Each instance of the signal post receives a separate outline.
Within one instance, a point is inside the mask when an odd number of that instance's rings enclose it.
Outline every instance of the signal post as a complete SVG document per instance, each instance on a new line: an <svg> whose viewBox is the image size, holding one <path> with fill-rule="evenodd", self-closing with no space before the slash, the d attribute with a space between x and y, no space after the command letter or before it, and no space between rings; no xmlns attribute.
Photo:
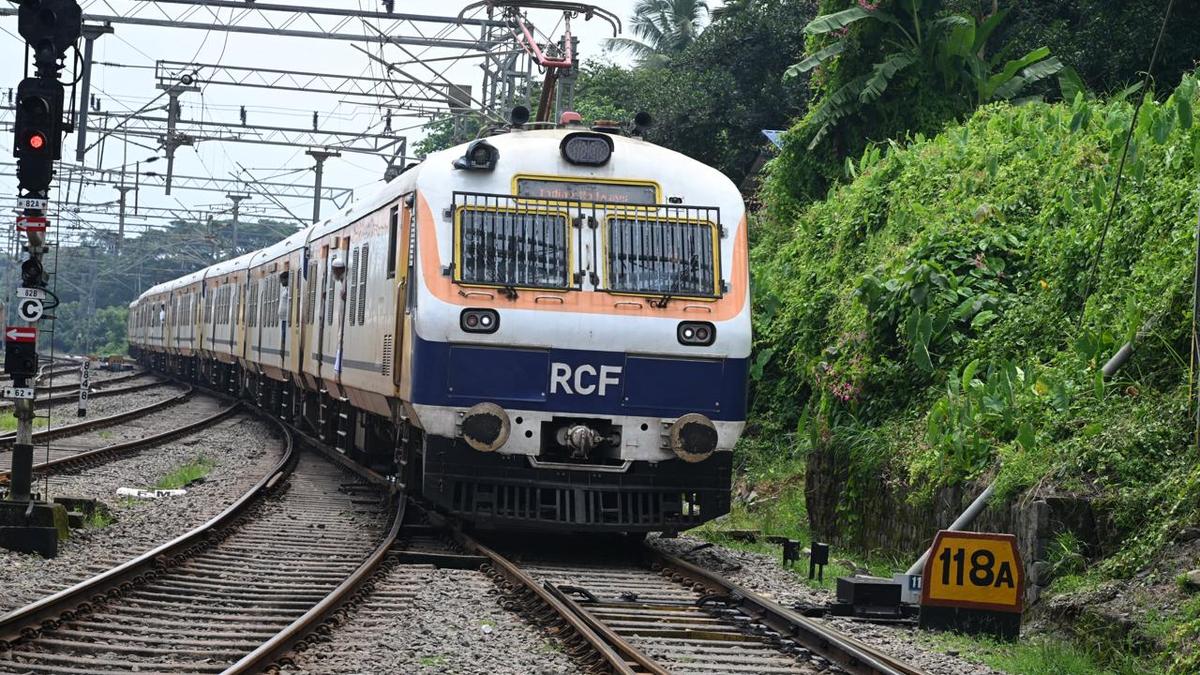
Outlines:
<svg viewBox="0 0 1200 675"><path fill-rule="evenodd" d="M48 278L42 263L46 248L47 213L55 160L60 160L63 134L71 130L64 120L64 88L59 78L67 49L75 45L82 31L82 11L76 0L21 0L18 12L18 30L27 43L27 50L33 54L34 76L24 78L18 85L15 112L13 153L17 160L18 208L22 210L14 225L26 238L27 257L21 264L22 285L14 298L19 311L13 325L5 326L5 372L12 376L13 384L2 393L13 400L17 425L8 498L0 503L0 546L14 550L39 553L47 557L56 555L58 540L67 534L66 511L62 506L35 500L32 490L34 383L38 368L36 321L41 317Z"/></svg>

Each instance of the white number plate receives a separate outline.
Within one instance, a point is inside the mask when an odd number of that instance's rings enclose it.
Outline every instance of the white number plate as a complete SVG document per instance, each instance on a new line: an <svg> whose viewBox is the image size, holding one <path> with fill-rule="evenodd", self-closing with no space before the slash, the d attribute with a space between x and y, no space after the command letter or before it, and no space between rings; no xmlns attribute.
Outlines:
<svg viewBox="0 0 1200 675"><path fill-rule="evenodd" d="M4 387L2 393L4 398L15 399L34 399L34 388L24 388Z"/></svg>
<svg viewBox="0 0 1200 675"><path fill-rule="evenodd" d="M35 299L44 300L46 296L45 290L37 288L19 287L16 293L16 298L21 299Z"/></svg>
<svg viewBox="0 0 1200 675"><path fill-rule="evenodd" d="M48 207L48 200L46 199L27 197L16 198L16 208L21 209L36 209L45 211Z"/></svg>

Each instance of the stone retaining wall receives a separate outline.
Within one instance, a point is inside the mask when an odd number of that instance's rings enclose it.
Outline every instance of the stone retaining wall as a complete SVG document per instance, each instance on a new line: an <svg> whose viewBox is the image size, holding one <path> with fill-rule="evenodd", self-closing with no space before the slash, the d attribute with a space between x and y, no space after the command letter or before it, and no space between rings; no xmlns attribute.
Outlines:
<svg viewBox="0 0 1200 675"><path fill-rule="evenodd" d="M846 470L825 453L812 453L807 471L806 498L811 528L818 539L866 553L882 553L914 560L930 545L937 531L953 522L986 486L986 482L976 481L938 489L930 506L914 506L908 502L912 487L890 485L883 479L860 488L860 494L849 495L845 489ZM1088 498L1027 493L1016 499L990 504L973 524L972 530L1015 534L1026 571L1026 602L1033 603L1051 579L1051 566L1047 559L1050 547L1056 535L1071 530L1080 538L1089 557L1106 553L1104 542L1113 540L1105 530L1105 519L1097 516L1095 506ZM838 511L856 514L852 520L838 515Z"/></svg>

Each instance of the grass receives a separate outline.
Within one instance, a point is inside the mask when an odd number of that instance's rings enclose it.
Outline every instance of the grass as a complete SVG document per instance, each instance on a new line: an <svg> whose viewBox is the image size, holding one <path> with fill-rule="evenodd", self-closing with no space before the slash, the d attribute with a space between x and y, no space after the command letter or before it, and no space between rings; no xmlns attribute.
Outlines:
<svg viewBox="0 0 1200 675"><path fill-rule="evenodd" d="M438 655L439 656L427 656L419 658L419 665L427 667L436 667L444 664L445 658L446 657Z"/></svg>
<svg viewBox="0 0 1200 675"><path fill-rule="evenodd" d="M198 455L195 460L178 467L164 476L154 485L154 489L166 490L183 488L207 476L216 465L214 461L202 455Z"/></svg>
<svg viewBox="0 0 1200 675"><path fill-rule="evenodd" d="M106 440L111 439L114 435L111 430L100 430L98 433L99 438Z"/></svg>
<svg viewBox="0 0 1200 675"><path fill-rule="evenodd" d="M86 528L101 529L106 528L114 523L115 519L111 514L104 510L98 508L91 513L84 522Z"/></svg>
<svg viewBox="0 0 1200 675"><path fill-rule="evenodd" d="M18 425L18 421L14 416L12 412L5 412L0 415L0 432L6 432L15 431ZM35 430L47 428L48 424L48 420L44 417L39 417L34 419L33 426Z"/></svg>
<svg viewBox="0 0 1200 675"><path fill-rule="evenodd" d="M1144 675L1161 671L1157 665L1145 659L1126 654L1114 655L1105 657L1067 641L1038 637L1014 643L999 642L988 638L949 633L923 633L917 638L924 644L941 652L955 651L962 658L1014 675Z"/></svg>
<svg viewBox="0 0 1200 675"><path fill-rule="evenodd" d="M769 555L782 564L782 548L765 540L769 536L782 536L800 541L805 548L814 541L809 529L802 484L786 484L754 505L734 504L729 515L716 521L711 521L691 531L693 535L730 548ZM851 562L868 570L870 574L889 577L895 571L902 571L908 563L881 558L845 560L851 557L847 552L831 549L830 564L825 567L822 580L808 580L807 558L802 556L800 561L791 571L810 587L833 590L836 585L836 577L854 574L855 568L837 561ZM726 533L731 530L757 530L761 533L758 541L750 542L733 538Z"/></svg>

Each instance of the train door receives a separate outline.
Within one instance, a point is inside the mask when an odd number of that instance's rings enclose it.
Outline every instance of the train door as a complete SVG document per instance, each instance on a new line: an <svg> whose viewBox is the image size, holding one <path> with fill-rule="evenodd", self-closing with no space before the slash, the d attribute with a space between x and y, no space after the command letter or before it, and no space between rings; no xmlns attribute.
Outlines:
<svg viewBox="0 0 1200 675"><path fill-rule="evenodd" d="M397 386L401 383L402 361L404 350L406 319L408 312L408 299L414 290L413 263L415 259L415 251L413 246L415 231L415 193L408 193L402 197L401 205L391 210L389 225L388 276L395 276L394 319L394 339L391 346L393 363L392 372L393 384Z"/></svg>
<svg viewBox="0 0 1200 675"><path fill-rule="evenodd" d="M320 333L320 342L318 351L321 356L321 376L325 379L339 380L342 367L342 354L346 298L346 285L350 237L341 236L333 238L325 268L325 309L324 324Z"/></svg>

